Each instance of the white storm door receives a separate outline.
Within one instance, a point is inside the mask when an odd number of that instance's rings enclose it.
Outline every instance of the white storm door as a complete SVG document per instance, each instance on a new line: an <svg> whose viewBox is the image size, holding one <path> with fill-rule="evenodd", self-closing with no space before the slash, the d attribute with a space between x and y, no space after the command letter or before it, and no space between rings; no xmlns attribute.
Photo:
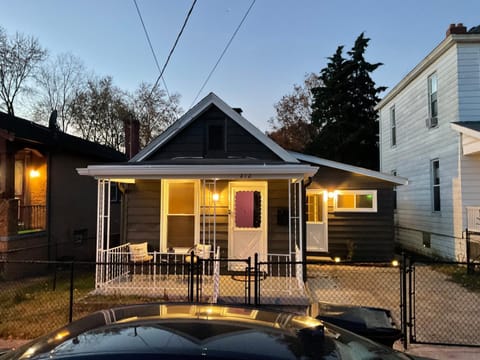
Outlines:
<svg viewBox="0 0 480 360"><path fill-rule="evenodd" d="M312 252L328 252L328 229L327 192L322 190L307 190L307 222L306 226L307 238L307 251Z"/></svg>
<svg viewBox="0 0 480 360"><path fill-rule="evenodd" d="M253 262L255 252L258 253L260 261L266 261L267 255L267 182L232 182L229 185L230 205L228 253L230 259L246 259L251 256ZM230 270L241 270L245 269L245 265L238 263L231 263Z"/></svg>

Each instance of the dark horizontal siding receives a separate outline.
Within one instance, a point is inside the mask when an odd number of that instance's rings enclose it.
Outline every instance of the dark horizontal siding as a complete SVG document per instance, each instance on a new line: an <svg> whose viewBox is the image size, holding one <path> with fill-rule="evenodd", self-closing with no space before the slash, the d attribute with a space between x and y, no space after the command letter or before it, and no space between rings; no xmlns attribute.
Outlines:
<svg viewBox="0 0 480 360"><path fill-rule="evenodd" d="M393 211L393 183L374 178L345 171L326 167L320 167L309 188L315 188L328 189L329 191L338 190L377 190L377 213L347 212L334 212L330 207L328 218L328 246L330 255L346 258L353 243L353 260L365 261L384 260L391 260L394 252Z"/></svg>
<svg viewBox="0 0 480 360"><path fill-rule="evenodd" d="M288 180L272 180L268 182L268 253L288 253L289 245L288 246L289 233L289 229L288 225L279 225L277 222L277 212L282 209L288 209Z"/></svg>
<svg viewBox="0 0 480 360"><path fill-rule="evenodd" d="M127 200L125 214L127 227L126 230L126 242L138 243L147 241L151 248L158 250L160 241L160 181L137 180L137 182L128 186Z"/></svg>
<svg viewBox="0 0 480 360"><path fill-rule="evenodd" d="M170 159L178 157L206 157L225 158L234 157L243 158L250 157L270 161L280 161L278 156L233 120L225 115L222 111L213 105L202 114L155 153L148 160ZM215 152L214 156L210 155L206 150L206 127L208 123L214 121L226 124L226 152L219 153Z"/></svg>

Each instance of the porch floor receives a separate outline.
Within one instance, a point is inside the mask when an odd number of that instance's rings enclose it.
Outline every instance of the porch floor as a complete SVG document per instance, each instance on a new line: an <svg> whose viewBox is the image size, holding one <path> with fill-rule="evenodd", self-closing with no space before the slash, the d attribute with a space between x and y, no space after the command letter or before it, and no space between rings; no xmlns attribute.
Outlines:
<svg viewBox="0 0 480 360"><path fill-rule="evenodd" d="M181 275L130 275L126 274L101 285L93 292L97 295L126 295L145 296L155 298L160 298L166 301L188 301L188 277ZM292 277L280 277L270 276L260 281L260 292L259 296L261 305L293 305L306 306L310 304L309 298L304 286L300 286L296 278ZM231 304L245 304L247 292L245 280L229 275L221 275L219 281L217 302ZM199 302L214 302L214 282L212 276L204 276L199 289ZM252 305L254 301L254 283L252 278L250 290L250 298ZM194 298L196 301L196 283L194 283Z"/></svg>

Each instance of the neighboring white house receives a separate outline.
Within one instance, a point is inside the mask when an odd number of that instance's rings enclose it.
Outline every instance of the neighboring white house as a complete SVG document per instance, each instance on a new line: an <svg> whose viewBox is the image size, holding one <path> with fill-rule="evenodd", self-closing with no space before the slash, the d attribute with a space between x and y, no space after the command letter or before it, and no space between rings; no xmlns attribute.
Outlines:
<svg viewBox="0 0 480 360"><path fill-rule="evenodd" d="M389 172L409 179L409 185L397 188L396 231L396 241L404 248L428 255L465 261L466 245L464 233L467 226L466 207L480 207L480 26L467 31L462 24L452 24L447 31L446 38L387 94L378 105L380 120L380 164L382 172Z"/></svg>

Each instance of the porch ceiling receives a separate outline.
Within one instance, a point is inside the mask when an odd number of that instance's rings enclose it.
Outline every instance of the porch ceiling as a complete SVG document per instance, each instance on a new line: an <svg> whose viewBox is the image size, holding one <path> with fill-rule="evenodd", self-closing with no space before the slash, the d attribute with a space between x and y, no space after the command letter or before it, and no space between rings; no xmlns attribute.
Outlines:
<svg viewBox="0 0 480 360"><path fill-rule="evenodd" d="M303 164L264 164L260 165L211 165L207 166L203 165L92 165L85 168L78 168L77 171L80 175L91 176L98 178L109 178L150 179L173 178L201 178L232 179L263 179L288 178L303 179L304 176L313 176L317 171L319 167Z"/></svg>

